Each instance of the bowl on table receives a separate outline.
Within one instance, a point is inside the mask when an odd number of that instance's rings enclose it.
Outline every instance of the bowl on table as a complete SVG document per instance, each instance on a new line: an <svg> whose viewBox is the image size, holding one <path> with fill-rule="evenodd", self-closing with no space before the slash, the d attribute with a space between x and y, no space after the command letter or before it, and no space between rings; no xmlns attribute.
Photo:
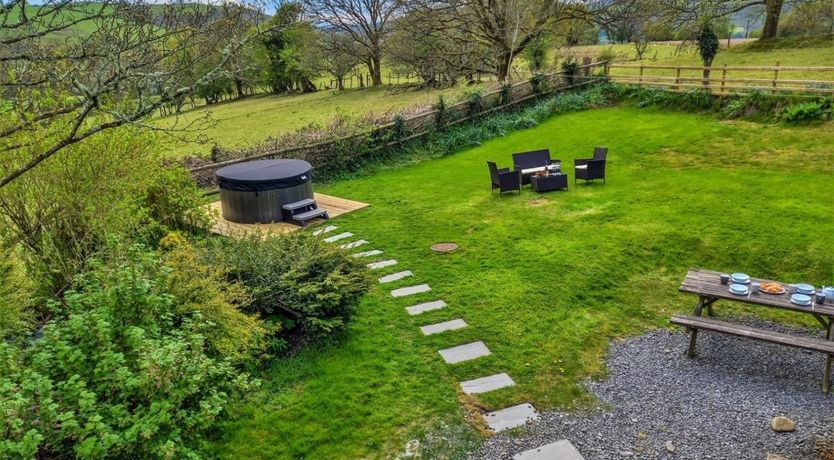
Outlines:
<svg viewBox="0 0 834 460"><path fill-rule="evenodd" d="M734 273L731 275L731 279L732 283L737 284L746 284L750 283L750 278L747 274L741 273Z"/></svg>
<svg viewBox="0 0 834 460"><path fill-rule="evenodd" d="M745 296L749 294L749 290L748 285L735 283L730 285L729 290L732 294Z"/></svg>
<svg viewBox="0 0 834 460"><path fill-rule="evenodd" d="M807 284L796 284L796 292L803 295L810 296L814 294L815 292L815 288L813 285Z"/></svg>
<svg viewBox="0 0 834 460"><path fill-rule="evenodd" d="M797 305L804 306L810 306L812 303L812 299L810 295L800 294L799 293L791 295L791 302Z"/></svg>

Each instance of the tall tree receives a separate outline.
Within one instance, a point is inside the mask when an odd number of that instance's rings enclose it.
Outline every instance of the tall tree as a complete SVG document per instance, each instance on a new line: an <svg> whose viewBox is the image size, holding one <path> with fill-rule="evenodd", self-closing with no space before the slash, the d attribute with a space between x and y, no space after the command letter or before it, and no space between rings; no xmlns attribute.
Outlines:
<svg viewBox="0 0 834 460"><path fill-rule="evenodd" d="M390 31L390 22L395 16L404 0L303 0L307 10L323 27L339 30L349 35L359 46L360 55L358 56L367 67L374 86L382 85L382 77L381 66L386 44L386 38Z"/></svg>
<svg viewBox="0 0 834 460"><path fill-rule="evenodd" d="M98 2L78 2L67 0L47 0L36 5L29 5L26 0L12 0L0 4L0 83L5 101L0 106L0 189L70 146L122 125L133 124L140 125L161 108L195 92L200 87L223 77L230 57L238 47L256 35L263 15L248 5L231 3L211 5L205 3L148 5L138 0L105 0ZM224 47L221 60L195 77L193 70L202 57L198 54L183 51ZM49 141L35 148L25 134L37 127ZM230 31L255 30L243 37Z"/></svg>
<svg viewBox="0 0 834 460"><path fill-rule="evenodd" d="M681 23L698 24L703 23L705 16L710 16L709 20L714 20L719 17L725 17L752 8L763 8L765 16L761 39L776 38L782 12L786 4L798 4L807 0L661 0L660 2L666 10L678 15L678 19Z"/></svg>

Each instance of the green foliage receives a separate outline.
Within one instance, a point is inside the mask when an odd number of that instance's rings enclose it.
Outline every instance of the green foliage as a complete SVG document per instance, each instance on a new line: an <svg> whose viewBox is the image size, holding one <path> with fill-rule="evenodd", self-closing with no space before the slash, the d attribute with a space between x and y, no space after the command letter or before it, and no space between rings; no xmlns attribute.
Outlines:
<svg viewBox="0 0 834 460"><path fill-rule="evenodd" d="M500 87L499 105L506 105L510 103L512 88L513 88L512 84L504 82Z"/></svg>
<svg viewBox="0 0 834 460"><path fill-rule="evenodd" d="M300 232L294 234L269 236L253 235L240 239L226 239L216 242L209 252L210 263L225 267L231 280L243 283L249 291L252 298L249 309L267 315L278 314L299 325L305 334L320 339L342 332L355 311L358 300L370 287L370 278L364 264L335 247L330 246L308 233Z"/></svg>
<svg viewBox="0 0 834 460"><path fill-rule="evenodd" d="M834 118L834 99L798 103L790 105L784 108L780 114L780 118L788 122L802 122L826 120Z"/></svg>
<svg viewBox="0 0 834 460"><path fill-rule="evenodd" d="M199 253L186 239L177 234L170 234L161 241L162 261L170 271L166 279L166 290L174 299L175 313L179 315L192 315L197 313L213 325L206 333L206 343L215 356L230 357L237 361L244 361L249 357L258 355L267 331L257 316L244 313L241 309L249 305L251 298L243 285L239 283L227 281L222 271L202 261Z"/></svg>
<svg viewBox="0 0 834 460"><path fill-rule="evenodd" d="M166 272L153 255L134 248L125 260L108 264L96 263L93 271L78 277L73 290L66 292L63 300L68 317L53 319L44 326L44 336L30 349L20 351L0 343L0 358L4 361L0 375L0 409L4 413L0 457L38 457L113 458L199 458L204 437L234 398L254 387L248 375L236 371L227 359L209 357L206 336L214 326L198 313L178 314L174 297L166 291Z"/></svg>
<svg viewBox="0 0 834 460"><path fill-rule="evenodd" d="M467 94L467 112L468 116L472 119L476 118L484 109L485 104L482 92L479 90L475 90L477 91L472 91Z"/></svg>
<svg viewBox="0 0 834 460"><path fill-rule="evenodd" d="M22 266L11 249L0 246L0 341L19 341L23 335L31 331L33 321L31 308L34 302L34 285L26 276Z"/></svg>
<svg viewBox="0 0 834 460"><path fill-rule="evenodd" d="M610 64L614 63L618 56L616 50L611 46L607 46L609 47L602 48L597 55L597 61L606 61Z"/></svg>
<svg viewBox="0 0 834 460"><path fill-rule="evenodd" d="M710 24L707 23L702 26L698 33L696 39L700 55L702 59L704 66L711 66L714 58L719 49L719 41L718 37Z"/></svg>
<svg viewBox="0 0 834 460"><path fill-rule="evenodd" d="M545 75L539 74L535 74L531 76L530 81L532 88L534 94L542 94L548 91L548 79Z"/></svg>
<svg viewBox="0 0 834 460"><path fill-rule="evenodd" d="M393 118L394 127L392 131L392 140L400 141L407 136L407 129L406 125L405 118L402 114L396 114Z"/></svg>
<svg viewBox="0 0 834 460"><path fill-rule="evenodd" d="M182 165L175 163L166 163L164 168L160 169L155 177L150 178L140 205L145 214L144 224L138 231L143 241L153 244L166 234L176 231L185 231L191 233L205 233L209 227L211 221L207 212L203 206L202 192L192 178L190 173Z"/></svg>
<svg viewBox="0 0 834 460"><path fill-rule="evenodd" d="M445 127L449 120L450 115L448 111L444 96L441 93L438 97L436 104L434 105L435 115L435 129L441 130Z"/></svg>
<svg viewBox="0 0 834 460"><path fill-rule="evenodd" d="M567 59L562 62L561 66L561 70L567 84L571 85L575 84L579 69L579 63L574 59Z"/></svg>

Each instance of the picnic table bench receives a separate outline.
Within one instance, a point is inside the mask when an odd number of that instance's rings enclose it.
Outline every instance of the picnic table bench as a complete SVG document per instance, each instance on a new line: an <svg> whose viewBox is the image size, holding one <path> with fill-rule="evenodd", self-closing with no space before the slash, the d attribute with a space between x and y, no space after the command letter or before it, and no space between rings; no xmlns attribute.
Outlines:
<svg viewBox="0 0 834 460"><path fill-rule="evenodd" d="M694 294L699 297L692 316L682 315L673 315L671 323L686 327L690 332L690 342L687 356L691 358L695 356L695 350L698 331L705 330L732 335L824 353L826 357L823 380L823 392L829 393L832 362L834 355L834 303L816 304L809 306L801 306L791 303L790 294L772 295L763 292L741 296L730 293L727 285L721 284L719 272L703 270L689 270L680 288L680 292ZM720 300L739 302L764 307L781 309L812 315L822 326L825 332L825 339L820 339L775 332L725 321L702 317L703 310L706 308L709 317L713 315L713 305ZM751 279L751 282L765 283L774 281L761 279Z"/></svg>

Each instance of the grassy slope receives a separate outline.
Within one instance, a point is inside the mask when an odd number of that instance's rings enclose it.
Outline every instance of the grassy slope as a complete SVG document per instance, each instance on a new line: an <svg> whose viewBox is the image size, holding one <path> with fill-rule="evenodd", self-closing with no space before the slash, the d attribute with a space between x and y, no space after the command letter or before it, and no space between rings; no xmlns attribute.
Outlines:
<svg viewBox="0 0 834 460"><path fill-rule="evenodd" d="M353 116L363 115L372 112L379 114L415 106L434 103L440 94L451 96L461 90L455 89L425 91L383 88L372 88L363 90L325 91L300 95L264 95L187 111L177 117L163 118L160 123L184 126L204 119L208 110L211 125L204 133L206 142L202 145L184 142L171 142L171 154L175 156L194 155L208 155L213 143L226 147L237 147L255 144L271 136L276 136L299 129L311 123L325 124L341 113Z"/></svg>
<svg viewBox="0 0 834 460"><path fill-rule="evenodd" d="M401 449L407 440L445 421L444 433L462 425L468 414L462 407L493 409L530 400L540 409L581 405L589 402L579 385L586 376L603 377L603 356L611 339L667 325L672 311L689 311L695 300L676 291L688 267L699 266L816 283L834 283L834 258L830 242L834 136L832 126L790 127L719 121L695 115L623 108L614 108L554 117L541 125L444 158L321 187L320 191L371 203L371 208L338 218L335 224L368 240L416 276L407 282L427 282L434 288L430 294L395 300L381 287L366 298L343 346L325 351L309 351L268 371L265 388L243 412L244 417L228 426L218 450L224 458L376 458ZM525 190L522 196L490 197L485 159L494 159L506 167L514 150L548 147L568 165L599 143L610 147L608 185L574 186L569 191L538 195ZM458 394L456 381L507 371L519 386L469 399ZM452 367L442 363L435 350L481 339L494 355ZM459 317L470 323L466 329L430 337L420 336L417 326ZM438 297L447 300L449 308L416 317L406 316L403 306ZM453 240L461 245L460 251L442 257L429 252L430 243ZM466 440L466 429L455 431Z"/></svg>
<svg viewBox="0 0 834 460"><path fill-rule="evenodd" d="M802 37L750 43L721 48L712 65L718 67L725 65L754 66L773 66L778 63L784 66L834 66L834 37ZM577 52L594 56L604 49L611 48L620 56L618 63L656 65L703 65L695 47L689 46L678 52L678 46L673 44L651 44L646 52L642 61L634 61L636 55L633 44L606 46L578 47ZM834 72L782 72L779 78L834 80ZM735 76L745 78L773 78L773 72L769 71L739 73L729 72L728 77ZM612 74L628 75L640 73L635 69L612 69ZM650 74L674 76L674 71L662 71L652 70ZM699 71L683 72L682 76L698 76Z"/></svg>

